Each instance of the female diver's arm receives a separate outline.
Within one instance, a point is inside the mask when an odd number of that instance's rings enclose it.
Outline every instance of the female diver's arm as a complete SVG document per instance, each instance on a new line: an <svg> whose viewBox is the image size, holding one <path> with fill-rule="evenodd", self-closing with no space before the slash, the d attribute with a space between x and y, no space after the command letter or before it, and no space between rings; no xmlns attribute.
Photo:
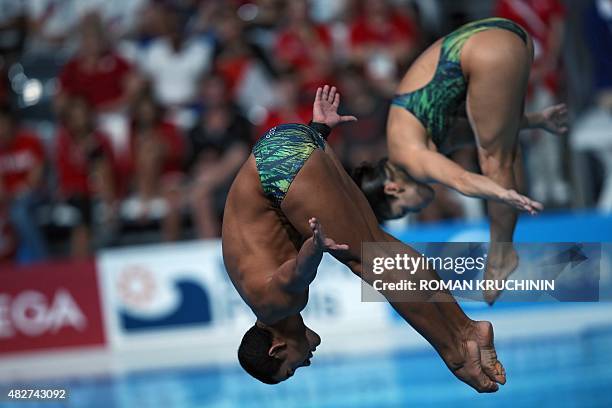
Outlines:
<svg viewBox="0 0 612 408"><path fill-rule="evenodd" d="M566 104L557 104L546 108L539 111L526 113L522 116L520 124L520 130L533 129L541 129L553 134L562 135L566 134L569 130L568 125L568 110ZM456 137L460 133L460 140L466 139L466 136L473 137L473 132L467 114L463 115L460 114L455 117L453 133Z"/></svg>
<svg viewBox="0 0 612 408"><path fill-rule="evenodd" d="M412 177L423 182L435 181L447 186L467 196L503 202L519 210L534 214L542 209L541 204L526 197L513 190L507 190L489 178L485 176L467 171L456 163L437 152L422 148L413 147L404 151L403 157L398 164L405 168Z"/></svg>
<svg viewBox="0 0 612 408"><path fill-rule="evenodd" d="M521 130L528 129L542 129L554 134L562 135L568 133L568 110L565 104L560 104L548 107L540 111L524 114L521 123Z"/></svg>

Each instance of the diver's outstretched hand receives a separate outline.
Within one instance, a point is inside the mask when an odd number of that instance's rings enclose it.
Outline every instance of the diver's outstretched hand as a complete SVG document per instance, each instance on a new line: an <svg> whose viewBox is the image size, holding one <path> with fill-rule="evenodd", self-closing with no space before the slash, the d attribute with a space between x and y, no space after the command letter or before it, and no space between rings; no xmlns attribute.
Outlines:
<svg viewBox="0 0 612 408"><path fill-rule="evenodd" d="M559 135L565 135L568 131L568 110L566 104L560 104L548 107L539 112L539 120L538 127L551 133Z"/></svg>
<svg viewBox="0 0 612 408"><path fill-rule="evenodd" d="M335 251L345 251L349 249L349 246L345 244L337 244L333 239L326 237L326 236L321 225L317 219L313 217L309 219L309 225L313 233L313 237L314 245L319 249L324 252Z"/></svg>
<svg viewBox="0 0 612 408"><path fill-rule="evenodd" d="M540 203L511 189L506 190L502 197L502 201L511 206L517 210L527 212L532 215L536 215L538 213L543 210L543 205Z"/></svg>
<svg viewBox="0 0 612 408"><path fill-rule="evenodd" d="M340 123L354 121L358 119L354 116L340 116L337 112L340 102L340 95L334 86L325 85L322 89L320 86L317 90L313 107L313 122L318 123L322 123L332 128Z"/></svg>

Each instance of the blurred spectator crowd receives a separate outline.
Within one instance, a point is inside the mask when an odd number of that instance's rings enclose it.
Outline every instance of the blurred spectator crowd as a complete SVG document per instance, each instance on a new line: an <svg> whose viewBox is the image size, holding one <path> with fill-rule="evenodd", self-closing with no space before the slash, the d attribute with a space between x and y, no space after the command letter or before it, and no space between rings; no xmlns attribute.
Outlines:
<svg viewBox="0 0 612 408"><path fill-rule="evenodd" d="M612 0L581 1L577 21L580 34L579 51L588 54L588 67L566 62L565 47L570 8L579 2L555 0L481 0L475 1L381 0L0 0L0 260L35 261L55 256L88 257L96 248L151 241L218 237L223 207L229 185L257 138L270 127L287 122L309 122L314 91L322 84L336 84L342 95L341 110L358 117L360 121L338 127L329 140L348 170L364 161L375 161L386 154L384 131L388 102L398 81L412 61L437 38L471 19L495 15L511 18L524 26L535 39L536 53L527 105L529 110L572 99L568 75L582 75L592 83L573 111L577 130L567 139L531 132L522 136L526 154L527 188L534 197L555 208L596 205L612 211ZM438 191L436 203L418 216L420 222L458 217L479 218L483 213L482 203L464 199L448 191ZM594 177L593 189L583 200L575 200L576 178ZM570 164L572 150L598 160L576 173ZM473 149L458 151L456 159L468 168L479 171Z"/></svg>

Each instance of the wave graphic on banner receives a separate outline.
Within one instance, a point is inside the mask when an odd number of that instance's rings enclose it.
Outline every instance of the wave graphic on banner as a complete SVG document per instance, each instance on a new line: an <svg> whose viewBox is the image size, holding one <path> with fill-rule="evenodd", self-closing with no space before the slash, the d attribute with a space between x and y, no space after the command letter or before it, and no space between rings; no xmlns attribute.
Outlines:
<svg viewBox="0 0 612 408"><path fill-rule="evenodd" d="M163 314L159 312L156 315L144 317L139 313L131 313L129 309L122 308L119 314L121 325L125 331L130 332L157 328L192 325L207 325L212 321L210 299L206 290L197 282L187 279L183 279L175 281L175 290L178 291L178 305L174 310L170 310Z"/></svg>

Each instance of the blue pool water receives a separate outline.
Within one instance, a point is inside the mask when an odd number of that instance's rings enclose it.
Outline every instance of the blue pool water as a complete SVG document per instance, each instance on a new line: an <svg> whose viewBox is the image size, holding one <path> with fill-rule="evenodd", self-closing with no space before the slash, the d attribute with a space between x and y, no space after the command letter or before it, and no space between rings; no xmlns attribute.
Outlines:
<svg viewBox="0 0 612 408"><path fill-rule="evenodd" d="M221 408L290 407L336 408L385 407L600 407L612 407L612 328L599 328L575 336L559 338L553 337L501 343L497 345L499 354L507 369L508 382L497 394L478 394L453 377L433 351L397 351L362 357L315 358L311 367L299 370L293 379L277 386L267 386L253 381L236 366L209 367L141 372L98 378L59 380L54 384L68 387L71 393L70 399L66 404L46 403L0 403L1 408L26 407L57 408L61 407L96 408L176 408L217 407Z"/></svg>

